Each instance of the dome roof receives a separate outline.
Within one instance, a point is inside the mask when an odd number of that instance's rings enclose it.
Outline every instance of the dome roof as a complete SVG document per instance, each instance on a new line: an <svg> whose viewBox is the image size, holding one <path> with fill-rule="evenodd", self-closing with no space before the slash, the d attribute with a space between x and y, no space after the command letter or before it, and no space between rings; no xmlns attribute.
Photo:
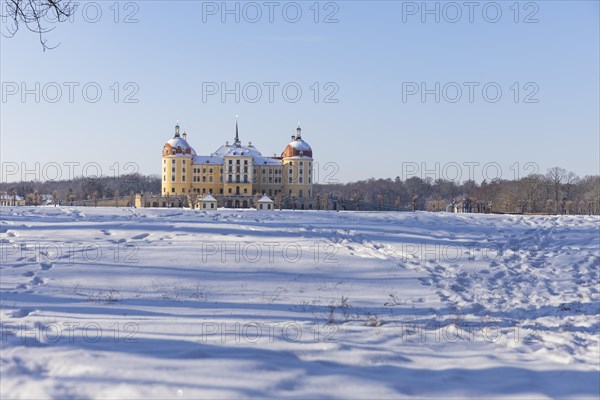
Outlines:
<svg viewBox="0 0 600 400"><path fill-rule="evenodd" d="M189 144L186 140L180 137L174 137L167 142L164 146L163 151L163 155L189 155L196 156L196 152Z"/></svg>
<svg viewBox="0 0 600 400"><path fill-rule="evenodd" d="M281 156L285 158L288 157L305 157L312 158L312 150L311 146L300 137L295 137L294 140L287 145Z"/></svg>
<svg viewBox="0 0 600 400"><path fill-rule="evenodd" d="M175 134L173 138L166 142L163 148L163 156L174 155L187 155L196 156L196 152L189 144L186 139L187 135L184 131L183 137L180 136L179 131L179 125L176 125L175 130Z"/></svg>

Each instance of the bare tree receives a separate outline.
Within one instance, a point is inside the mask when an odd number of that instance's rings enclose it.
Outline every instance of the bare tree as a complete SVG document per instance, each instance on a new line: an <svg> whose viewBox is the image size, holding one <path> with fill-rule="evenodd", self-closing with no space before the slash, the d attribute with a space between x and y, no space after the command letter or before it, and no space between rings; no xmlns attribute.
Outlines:
<svg viewBox="0 0 600 400"><path fill-rule="evenodd" d="M56 48L58 46L49 46L44 35L54 29L54 27L49 27L50 24L66 21L74 12L77 5L68 0L4 0L3 3L2 17L10 19L13 26L6 25L6 34L2 32L5 37L13 37L21 26L25 26L28 30L37 34L43 50Z"/></svg>
<svg viewBox="0 0 600 400"><path fill-rule="evenodd" d="M554 200L555 212L558 213L559 199L561 184L567 175L567 171L565 169L558 167L554 167L549 169L548 170L546 176L554 192Z"/></svg>

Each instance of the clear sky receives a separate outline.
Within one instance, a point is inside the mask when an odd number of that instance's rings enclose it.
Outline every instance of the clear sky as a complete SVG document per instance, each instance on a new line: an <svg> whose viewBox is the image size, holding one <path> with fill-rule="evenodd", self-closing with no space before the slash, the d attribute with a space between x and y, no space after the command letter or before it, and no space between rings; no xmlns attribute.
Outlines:
<svg viewBox="0 0 600 400"><path fill-rule="evenodd" d="M235 116L239 115L241 141L250 141L266 155L281 154L299 120L318 163L317 180L336 179L343 182L369 178L424 176L467 179L471 171L477 180L499 176L509 179L558 165L581 175L598 174L600 153L599 98L599 1L475 2L426 2L408 2L378 1L296 2L214 2L170 1L81 2L71 22L61 24L46 36L50 45L61 43L56 49L43 52L36 35L22 28L12 39L1 38L1 77L2 85L0 153L3 179L19 180L28 168L27 179L54 177L57 162L65 179L70 170L78 177L86 163L99 163L105 176L124 171L127 162L135 164L140 173L159 174L161 147L172 135L177 119L198 154L208 154L234 136ZM222 100L221 89L229 90Z"/></svg>

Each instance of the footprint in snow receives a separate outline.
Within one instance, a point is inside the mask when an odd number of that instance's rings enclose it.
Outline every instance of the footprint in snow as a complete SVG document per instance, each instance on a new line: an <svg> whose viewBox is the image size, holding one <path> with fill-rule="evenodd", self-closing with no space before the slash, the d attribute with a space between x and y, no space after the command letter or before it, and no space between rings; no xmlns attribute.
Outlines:
<svg viewBox="0 0 600 400"><path fill-rule="evenodd" d="M34 272L30 271L23 273L22 276L27 277L32 277L36 274Z"/></svg>
<svg viewBox="0 0 600 400"><path fill-rule="evenodd" d="M30 282L31 284L36 285L41 285L45 283L45 280L39 277L40 276L35 276Z"/></svg>
<svg viewBox="0 0 600 400"><path fill-rule="evenodd" d="M39 264L41 265L40 266L43 271L51 269L53 267L53 263L43 262Z"/></svg>
<svg viewBox="0 0 600 400"><path fill-rule="evenodd" d="M147 234L149 233L143 233L145 234L140 234L132 237L133 240L141 240L146 238L151 235Z"/></svg>
<svg viewBox="0 0 600 400"><path fill-rule="evenodd" d="M32 312L32 310L24 309L19 309L14 311L13 311L10 316L13 318L23 318L29 316Z"/></svg>

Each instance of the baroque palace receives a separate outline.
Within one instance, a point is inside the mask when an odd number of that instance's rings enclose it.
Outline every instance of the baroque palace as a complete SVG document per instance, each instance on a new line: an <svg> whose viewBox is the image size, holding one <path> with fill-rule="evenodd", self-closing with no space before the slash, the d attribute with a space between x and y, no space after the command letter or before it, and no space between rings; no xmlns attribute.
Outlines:
<svg viewBox="0 0 600 400"><path fill-rule="evenodd" d="M251 142L244 146L239 137L238 124L236 120L235 137L232 143L227 142L209 155L198 155L190 144L186 132L180 133L179 123L175 127L174 136L163 145L161 172L162 187L160 196L138 195L135 206L144 207L174 207L189 206L193 208L206 208L204 203L215 202L219 207L244 208L255 206L258 199L265 201L274 200L277 205L287 208L312 209L315 204L313 197L313 156L311 146L302 137L300 125L280 156L265 157Z"/></svg>

